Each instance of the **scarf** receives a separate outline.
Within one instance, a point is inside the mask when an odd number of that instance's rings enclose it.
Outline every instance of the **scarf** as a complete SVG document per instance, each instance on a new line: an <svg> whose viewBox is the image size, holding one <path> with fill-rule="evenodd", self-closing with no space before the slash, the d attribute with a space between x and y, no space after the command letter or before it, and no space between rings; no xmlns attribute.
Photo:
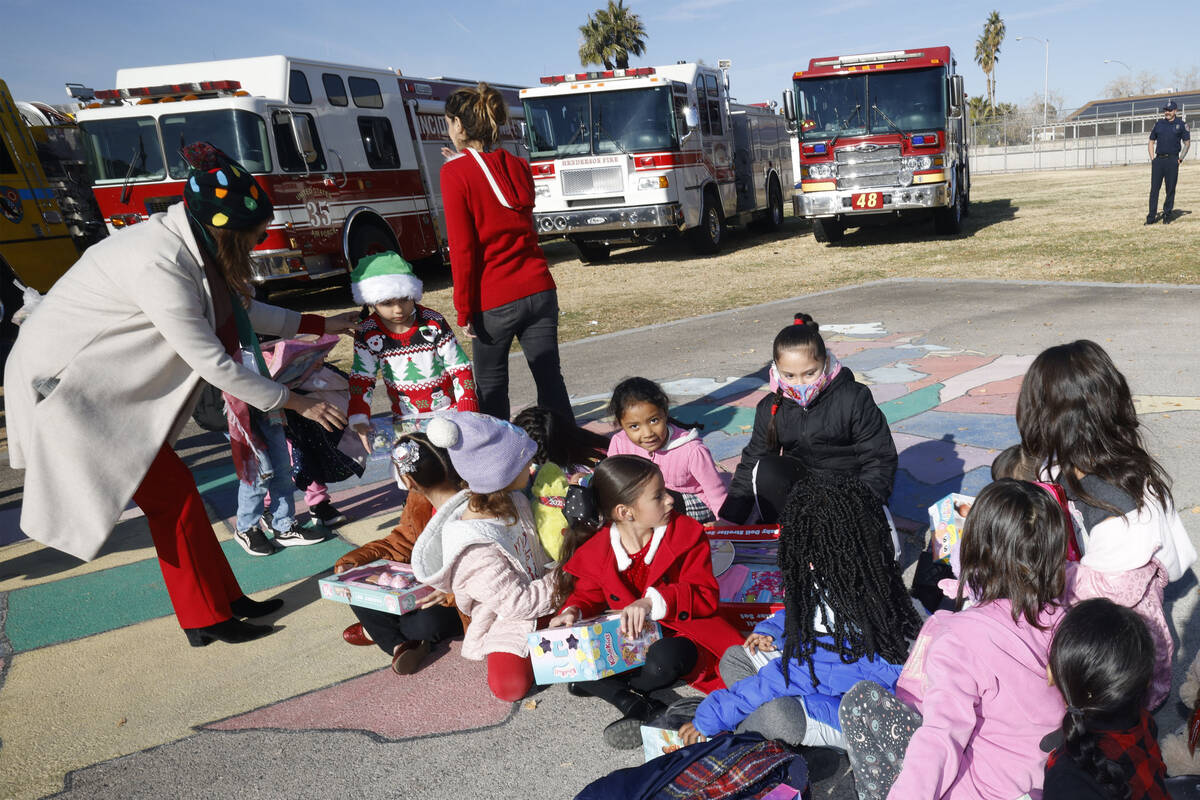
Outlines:
<svg viewBox="0 0 1200 800"><path fill-rule="evenodd" d="M832 382L842 368L840 362L833 353L827 351L825 367L814 383L793 385L783 381L774 362L772 364L769 371L770 388L774 391L779 391L785 396L790 398L803 408L809 406L820 392Z"/></svg>

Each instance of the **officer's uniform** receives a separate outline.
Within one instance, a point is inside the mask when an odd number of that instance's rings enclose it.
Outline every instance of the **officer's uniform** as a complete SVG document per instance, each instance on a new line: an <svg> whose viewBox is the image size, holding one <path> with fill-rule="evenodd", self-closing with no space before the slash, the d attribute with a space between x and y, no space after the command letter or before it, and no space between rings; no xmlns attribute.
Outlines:
<svg viewBox="0 0 1200 800"><path fill-rule="evenodd" d="M1152 179L1147 222L1153 222L1157 214L1159 190L1165 180L1166 192L1163 207L1164 222L1169 220L1173 210L1179 163L1179 156L1183 141L1190 140L1190 133L1184 121L1176 117L1172 122L1164 118L1157 121L1149 136L1150 140L1156 142L1156 154L1152 161Z"/></svg>

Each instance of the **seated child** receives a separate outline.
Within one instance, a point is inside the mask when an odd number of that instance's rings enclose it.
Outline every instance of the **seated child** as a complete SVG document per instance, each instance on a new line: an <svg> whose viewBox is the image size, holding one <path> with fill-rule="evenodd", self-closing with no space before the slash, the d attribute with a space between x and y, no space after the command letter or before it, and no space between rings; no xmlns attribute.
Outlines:
<svg viewBox="0 0 1200 800"><path fill-rule="evenodd" d="M1193 775L1200 774L1200 758L1195 751L1194 743L1200 739L1200 654L1191 662L1179 691L1179 697L1188 710L1185 722L1173 733L1163 738L1161 745L1163 757L1169 775L1174 776Z"/></svg>
<svg viewBox="0 0 1200 800"><path fill-rule="evenodd" d="M350 380L349 424L362 438L366 446L370 422L372 393L380 371L389 396L394 422L417 414L454 408L461 411L478 411L474 381L469 361L443 316L437 312L418 304L423 292L423 285L403 258L392 251L362 258L350 276L355 301L374 307L373 311L359 326L354 338L354 356Z"/></svg>
<svg viewBox="0 0 1200 800"><path fill-rule="evenodd" d="M415 542L435 513L435 507L444 507L462 492L464 485L444 449L433 445L423 432L402 435L392 448L392 463L398 484L409 493L400 523L388 536L368 543L348 553L336 562L333 570L337 573L381 559L409 564ZM352 605L351 609L359 621L343 631L343 638L354 646L376 644L391 657L392 670L399 674L410 674L418 670L434 644L461 634L463 627L452 595L439 591L424 600L416 610L400 615ZM442 518L443 522L459 518L466 509L465 504L458 504L455 511Z"/></svg>
<svg viewBox="0 0 1200 800"><path fill-rule="evenodd" d="M1065 706L1060 695L1047 681L1050 641L1062 615L1060 600L1065 587L1064 570L1067 528L1063 513L1050 494L1030 483L1003 479L983 488L967 517L962 540L962 576L958 596L960 605L968 589L976 604L959 612L938 611L925 623L898 680L895 695L871 681L857 684L845 694L838 712L860 799L880 798L1015 798L1040 792L1044 778L1045 753L1038 748L1044 736L1060 725Z"/></svg>
<svg viewBox="0 0 1200 800"><path fill-rule="evenodd" d="M726 497L726 484L717 469L711 453L700 438L697 430L669 417L669 399L658 384L644 378L627 378L616 386L608 409L621 430L614 434L608 448L608 455L637 455L651 460L662 472L667 488L683 495L685 505L679 511L703 523L713 522Z"/></svg>
<svg viewBox="0 0 1200 800"><path fill-rule="evenodd" d="M1101 597L1084 601L1067 612L1053 638L1050 653L1050 674L1068 709L1058 733L1061 741L1048 757L1042 800L1104 800L1118 796L1132 800L1168 800L1166 770L1156 738L1157 726L1146 708L1146 695L1154 668L1155 646L1146 625L1135 612Z"/></svg>
<svg viewBox="0 0 1200 800"><path fill-rule="evenodd" d="M742 640L734 628L715 614L720 592L712 570L710 547L699 523L676 512L658 466L640 455L609 456L599 464L583 494L592 498L594 511L572 530L564 548L556 594L561 610L550 622L550 627L570 625L612 609L621 611L621 632L635 636L648 621L658 621L664 629L664 637L650 645L642 667L595 681L573 684L572 693L596 696L615 706L624 716L606 727L603 740L616 749L631 749L641 745L640 726L666 708L648 695L687 676L703 692L723 687L715 668L721 653Z"/></svg>
<svg viewBox="0 0 1200 800"><path fill-rule="evenodd" d="M447 451L454 468L468 487L443 503L411 550L414 575L419 581L454 596L459 609L471 618L462 647L462 656L474 660L486 660L488 686L496 697L509 702L523 698L533 684L533 669L528 655L527 634L537 629L540 618L551 614L555 572L547 570L547 558L536 535L529 503L522 491L528 484L535 443L511 423L473 412L454 412L431 419L427 432L430 443Z"/></svg>
<svg viewBox="0 0 1200 800"><path fill-rule="evenodd" d="M922 622L908 595L894 557L890 529L876 498L857 478L839 475L819 476L807 472L795 486L782 516L779 561L785 588L785 609L758 624L743 646L731 647L721 660L721 674L730 689L715 691L702 701L693 720L679 731L687 744L724 731L751 732L792 745L844 747L837 715L842 693L861 680L871 680L891 690ZM783 654L757 670L746 653L756 651Z"/></svg>
<svg viewBox="0 0 1200 800"><path fill-rule="evenodd" d="M533 514L539 538L548 556L556 562L560 558L567 521L563 511L569 485L591 472L604 455L609 442L607 438L563 418L548 408L533 406L522 411L513 419L513 423L524 430L538 446L534 459L535 470L531 487Z"/></svg>

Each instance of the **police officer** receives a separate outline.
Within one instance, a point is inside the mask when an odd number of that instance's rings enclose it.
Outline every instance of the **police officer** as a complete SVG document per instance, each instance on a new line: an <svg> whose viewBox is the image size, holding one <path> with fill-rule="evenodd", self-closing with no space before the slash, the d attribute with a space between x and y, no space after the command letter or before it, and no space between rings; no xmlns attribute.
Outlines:
<svg viewBox="0 0 1200 800"><path fill-rule="evenodd" d="M1168 225L1171 221L1179 166L1190 148L1190 133L1185 123L1176 118L1177 104L1172 99L1163 106L1164 118L1157 121L1149 136L1148 151L1152 164L1152 178L1149 202L1149 211L1145 224L1156 223L1159 190L1165 179L1166 194L1163 206L1162 223Z"/></svg>

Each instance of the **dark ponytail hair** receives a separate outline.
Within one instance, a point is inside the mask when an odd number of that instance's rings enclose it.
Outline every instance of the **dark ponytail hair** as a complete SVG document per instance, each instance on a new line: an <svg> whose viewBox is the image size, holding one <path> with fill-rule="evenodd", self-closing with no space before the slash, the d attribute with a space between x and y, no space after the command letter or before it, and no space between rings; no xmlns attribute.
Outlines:
<svg viewBox="0 0 1200 800"><path fill-rule="evenodd" d="M1155 654L1154 643L1145 623L1136 613L1105 598L1094 598L1079 603L1066 614L1053 639L1049 653L1051 675L1068 708L1062 723L1064 736L1063 751L1089 775L1113 798L1130 798L1130 791L1122 766L1103 755L1093 726L1117 720L1135 718L1140 715L1153 674Z"/></svg>
<svg viewBox="0 0 1200 800"><path fill-rule="evenodd" d="M538 447L532 462L539 466L548 462L556 464L565 470L573 465L593 466L604 458L609 444L607 437L577 425L551 410L540 406L531 406L518 413L513 420L513 424L523 429Z"/></svg>
<svg viewBox="0 0 1200 800"><path fill-rule="evenodd" d="M474 88L462 88L455 91L445 101L445 116L459 119L469 140L478 141L487 148L493 145L499 140L500 128L508 122L508 109L503 97L499 91L482 82Z"/></svg>
<svg viewBox="0 0 1200 800"><path fill-rule="evenodd" d="M1058 478L1072 494L1085 503L1120 516L1124 513L1112 504L1087 494L1075 472L1092 475L1132 496L1141 510L1147 500L1147 491L1165 505L1171 501L1170 480L1159 463L1146 451L1140 434L1138 417L1127 381L1103 348L1091 340L1079 340L1045 349L1031 365L1023 380L1016 411L1016 419L1025 450L1036 459L1058 467Z"/></svg>
<svg viewBox="0 0 1200 800"><path fill-rule="evenodd" d="M465 488L465 483L456 471L445 450L431 443L427 435L422 432L413 432L399 437L398 442L409 441L415 443L418 448L418 455L413 471L405 473L422 489L430 489L447 484L459 489Z"/></svg>
<svg viewBox="0 0 1200 800"><path fill-rule="evenodd" d="M776 362L784 352L801 348L816 361L824 361L827 356L826 344L819 332L819 325L808 313L795 313L793 323L778 332L772 344L772 358ZM767 431L767 445L770 451L775 451L779 446L777 430L777 412L784 400L783 388L778 387L772 402L770 422Z"/></svg>
<svg viewBox="0 0 1200 800"><path fill-rule="evenodd" d="M642 377L631 377L623 380L615 387L607 410L618 426L629 407L639 403L646 403L661 409L670 424L682 429L703 429L704 425L697 423L685 423L669 415L670 401L664 390L655 382Z"/></svg>
<svg viewBox="0 0 1200 800"><path fill-rule="evenodd" d="M917 636L921 623L895 560L890 529L878 499L860 479L837 473L818 474L806 470L792 489L782 514L778 561L784 582L785 624L783 663L785 681L789 681L788 666L793 657L807 663L814 685L818 683L812 656L820 648L837 654L845 664L876 655L893 664L902 665L908 656L909 640ZM818 615L832 642L819 638L815 625Z"/></svg>
<svg viewBox="0 0 1200 800"><path fill-rule="evenodd" d="M575 577L564 569L574 552L612 519L612 513L618 505L632 505L638 498L648 482L656 475L662 476L659 467L648 459L634 455L616 455L604 459L597 466L588 485L581 490L589 496L594 512L581 519L575 520L565 532L559 565L556 570L555 589L552 602L557 609L568 599L574 587Z"/></svg>
<svg viewBox="0 0 1200 800"><path fill-rule="evenodd" d="M967 586L980 604L1002 599L1010 600L1014 623L1023 616L1030 625L1041 628L1038 617L1045 608L1057 605L1065 587L1065 563L1068 532L1066 516L1051 493L1031 483L1003 478L986 486L979 494L966 518L961 541L961 569L957 605L961 608Z"/></svg>

